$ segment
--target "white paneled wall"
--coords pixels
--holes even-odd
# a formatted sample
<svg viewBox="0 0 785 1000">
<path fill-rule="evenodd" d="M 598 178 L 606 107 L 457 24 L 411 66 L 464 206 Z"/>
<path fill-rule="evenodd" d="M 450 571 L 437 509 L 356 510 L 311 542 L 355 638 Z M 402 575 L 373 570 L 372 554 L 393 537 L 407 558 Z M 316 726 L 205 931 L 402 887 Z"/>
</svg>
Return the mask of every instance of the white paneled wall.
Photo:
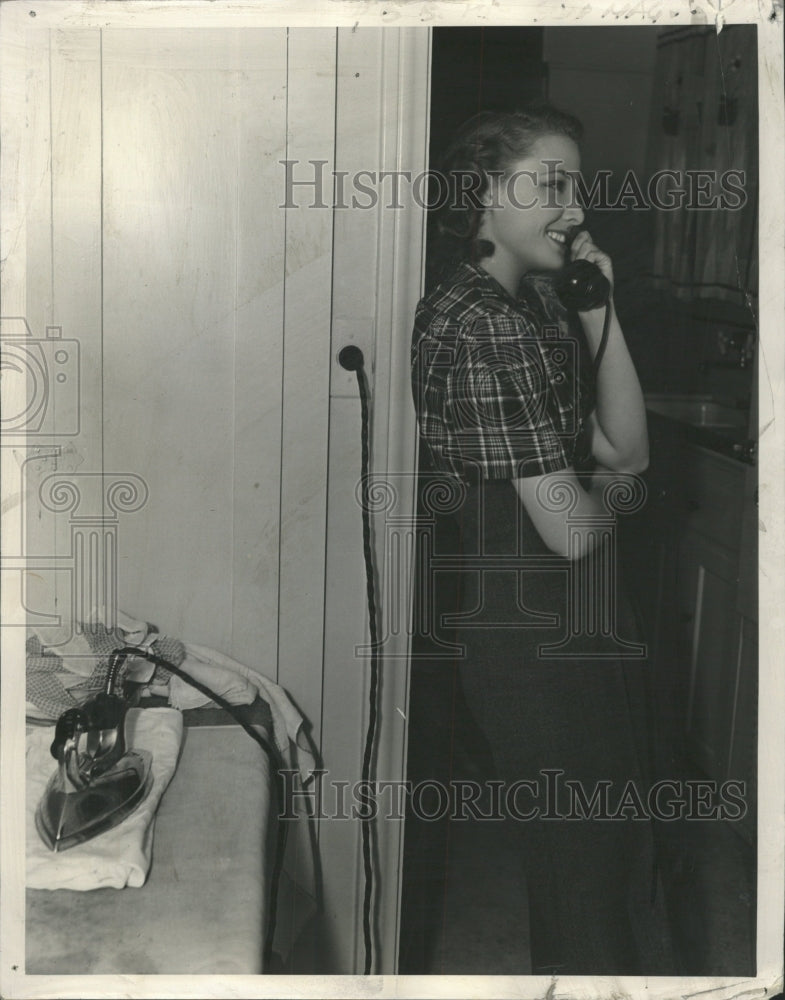
<svg viewBox="0 0 785 1000">
<path fill-rule="evenodd" d="M 171 632 L 223 650 L 277 674 L 281 447 L 283 402 L 285 215 L 280 209 L 280 161 L 287 153 L 287 31 L 195 30 L 106 30 L 103 45 L 104 191 L 104 461 L 143 470 L 151 492 L 146 509 L 130 521 L 121 556 L 120 598 Z"/>
<path fill-rule="evenodd" d="M 50 191 L 30 229 L 28 312 L 38 330 L 55 323 L 82 346 L 81 432 L 74 441 L 83 474 L 140 476 L 150 492 L 142 509 L 122 519 L 118 532 L 119 607 L 175 635 L 224 650 L 298 692 L 298 703 L 320 737 L 331 285 L 332 212 L 284 210 L 285 158 L 331 160 L 334 141 L 335 29 L 170 29 L 133 27 L 47 33 L 30 52 L 45 73 L 32 84 L 52 107 L 38 122 L 43 186 Z M 64 522 L 39 528 L 44 548 Z M 52 173 L 42 151 L 52 144 Z M 71 603 L 60 586 L 58 604 Z"/>
<path fill-rule="evenodd" d="M 422 211 L 389 209 L 383 202 L 362 211 L 314 207 L 313 187 L 285 188 L 285 159 L 298 179 L 311 178 L 319 160 L 329 203 L 332 170 L 424 169 L 429 38 L 427 30 L 162 26 L 121 13 L 100 27 L 35 29 L 27 34 L 29 165 L 26 193 L 27 315 L 38 336 L 51 324 L 79 342 L 81 353 L 80 433 L 47 444 L 66 446 L 58 458 L 31 463 L 31 483 L 52 469 L 72 475 L 116 532 L 118 607 L 172 635 L 220 649 L 279 681 L 308 719 L 312 739 L 332 780 L 359 781 L 368 707 L 368 643 L 360 508 L 354 494 L 360 471 L 360 411 L 355 379 L 337 366 L 337 353 L 349 341 L 363 347 L 372 395 L 374 473 L 399 477 L 400 515 L 410 513 L 413 500 L 414 424 L 408 384 L 408 340 L 422 272 Z M 360 824 L 322 819 L 319 830 L 325 909 L 320 935 L 326 972 L 362 971 Z M 403 777 L 407 686 L 406 634 L 385 646 L 397 656 L 383 681 L 378 756 L 385 780 Z M 380 971 L 394 971 L 401 823 L 378 828 Z M 32 498 L 27 512 L 28 542 L 68 564 L 73 513 L 40 510 Z M 71 613 L 75 577 L 46 571 L 28 586 L 28 611 Z M 142 484 L 140 509 L 117 516 L 107 498 L 108 483 L 125 476 Z M 379 601 L 405 609 L 410 591 L 405 578 Z M 384 580 L 385 547 L 381 544 L 379 580 Z"/>
</svg>

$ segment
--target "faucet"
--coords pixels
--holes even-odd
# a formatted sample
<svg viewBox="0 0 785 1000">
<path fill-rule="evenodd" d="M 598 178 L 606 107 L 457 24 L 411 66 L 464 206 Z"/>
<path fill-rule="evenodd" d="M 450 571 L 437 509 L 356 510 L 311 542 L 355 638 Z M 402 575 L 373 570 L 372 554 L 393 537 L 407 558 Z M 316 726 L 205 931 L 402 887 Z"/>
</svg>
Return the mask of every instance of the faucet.
<svg viewBox="0 0 785 1000">
<path fill-rule="evenodd" d="M 704 361 L 699 364 L 699 371 L 704 374 L 713 368 L 734 369 L 744 370 L 748 368 L 754 356 L 754 336 L 752 332 L 743 330 L 728 332 L 720 329 L 717 334 L 717 344 L 721 360 L 709 361 Z"/>
</svg>

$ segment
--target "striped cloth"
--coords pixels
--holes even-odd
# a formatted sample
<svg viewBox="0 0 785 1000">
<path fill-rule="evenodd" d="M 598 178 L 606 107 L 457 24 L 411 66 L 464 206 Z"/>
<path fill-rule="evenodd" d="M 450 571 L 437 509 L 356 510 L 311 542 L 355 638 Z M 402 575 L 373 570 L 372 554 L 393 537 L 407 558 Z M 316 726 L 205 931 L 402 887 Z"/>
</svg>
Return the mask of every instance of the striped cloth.
<svg viewBox="0 0 785 1000">
<path fill-rule="evenodd" d="M 26 701 L 35 708 L 42 718 L 56 719 L 66 710 L 80 705 L 91 696 L 105 688 L 110 656 L 117 649 L 129 644 L 127 637 L 121 628 L 109 629 L 99 623 L 77 623 L 76 632 L 84 637 L 94 659 L 92 674 L 78 681 L 78 675 L 68 669 L 68 660 L 45 647 L 37 634 L 29 634 L 26 643 Z M 185 657 L 185 648 L 182 642 L 167 636 L 159 636 L 150 647 L 155 654 L 179 667 Z M 153 681 L 162 685 L 168 684 L 172 673 L 157 665 Z M 149 626 L 147 631 L 156 631 Z"/>
</svg>

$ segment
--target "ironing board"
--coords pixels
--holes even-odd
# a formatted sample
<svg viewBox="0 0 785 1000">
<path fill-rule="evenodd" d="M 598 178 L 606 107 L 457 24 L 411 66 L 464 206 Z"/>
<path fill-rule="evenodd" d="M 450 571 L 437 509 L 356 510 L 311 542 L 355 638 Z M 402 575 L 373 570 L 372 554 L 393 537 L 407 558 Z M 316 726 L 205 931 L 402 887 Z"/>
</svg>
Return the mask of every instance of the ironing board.
<svg viewBox="0 0 785 1000">
<path fill-rule="evenodd" d="M 26 918 L 26 974 L 253 974 L 263 972 L 263 943 L 270 918 L 269 903 L 277 827 L 268 760 L 261 748 L 232 720 L 217 710 L 200 709 L 184 713 L 185 728 L 180 762 L 157 812 L 154 835 L 153 864 L 143 888 L 99 889 L 87 892 L 28 890 Z M 271 730 L 269 707 L 258 700 L 247 719 L 268 734 Z"/>
</svg>

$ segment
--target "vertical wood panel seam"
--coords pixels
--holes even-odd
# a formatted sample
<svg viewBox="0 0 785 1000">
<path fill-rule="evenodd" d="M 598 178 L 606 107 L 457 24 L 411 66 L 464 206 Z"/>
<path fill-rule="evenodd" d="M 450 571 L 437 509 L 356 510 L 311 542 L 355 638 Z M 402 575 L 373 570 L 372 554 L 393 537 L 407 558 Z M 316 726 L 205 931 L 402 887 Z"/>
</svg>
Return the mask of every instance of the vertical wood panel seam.
<svg viewBox="0 0 785 1000">
<path fill-rule="evenodd" d="M 49 161 L 50 229 L 50 322 L 54 326 L 55 320 L 55 283 L 54 276 L 55 272 L 54 253 L 54 154 L 53 110 L 52 75 L 52 29 L 48 29 L 48 47 L 49 51 L 48 66 L 49 122 L 49 142 L 48 157 Z"/>
<path fill-rule="evenodd" d="M 240 211 L 240 182 L 241 132 L 240 121 L 235 102 L 234 109 L 235 154 L 234 245 L 234 283 L 233 308 L 234 318 L 232 332 L 232 390 L 233 394 L 232 407 L 231 459 L 232 509 L 229 544 L 232 555 L 229 589 L 229 606 L 230 622 L 229 633 L 233 647 L 236 647 L 235 624 L 235 588 L 237 565 L 237 554 L 236 543 L 238 476 L 237 448 L 238 406 L 237 351 L 238 329 L 240 255 L 239 251 Z"/>
<path fill-rule="evenodd" d="M 105 410 L 104 387 L 104 302 L 105 298 L 104 279 L 104 101 L 103 74 L 104 63 L 103 50 L 103 29 L 99 29 L 99 77 L 98 81 L 99 97 L 99 146 L 100 168 L 99 211 L 99 293 L 100 301 L 99 364 L 100 376 L 99 380 L 100 446 L 101 497 L 102 517 L 106 516 L 105 463 L 105 439 L 104 430 Z M 105 613 L 109 613 L 114 621 L 116 617 L 113 609 L 104 609 Z M 77 405 L 81 405 L 80 399 Z"/>
<path fill-rule="evenodd" d="M 325 464 L 325 475 L 327 480 L 325 492 L 324 523 L 325 527 L 324 536 L 323 564 L 324 568 L 324 586 L 322 592 L 322 647 L 320 689 L 319 745 L 317 750 L 319 763 L 323 763 L 325 690 L 326 678 L 326 662 L 325 652 L 327 637 L 327 596 L 328 540 L 330 505 L 329 479 L 330 475 L 330 439 L 333 398 L 328 386 Z M 338 168 L 338 87 L 339 65 L 339 30 L 335 28 L 334 61 L 335 71 L 333 75 L 333 146 L 332 155 L 333 171 Z M 336 237 L 335 212 L 333 207 L 330 256 L 331 264 L 330 297 L 330 335 L 329 339 L 331 354 L 337 346 L 333 342 L 333 320 L 335 313 L 334 289 L 335 285 L 335 241 Z M 321 826 L 319 818 L 322 809 L 317 809 L 315 840 L 319 843 Z M 321 786 L 318 787 L 317 796 L 320 802 Z"/>
<path fill-rule="evenodd" d="M 388 377 L 392 379 L 394 353 L 396 346 L 392 328 L 397 316 L 397 303 L 395 299 L 395 291 L 397 287 L 398 267 L 398 251 L 402 221 L 397 211 L 394 215 L 390 243 L 392 270 L 392 278 L 391 285 L 393 293 L 388 300 L 390 335 L 387 339 L 387 357 L 386 362 Z M 397 84 L 395 92 L 396 107 L 395 160 L 393 169 L 398 170 L 400 166 L 403 125 L 402 119 L 403 97 L 403 81 L 402 77 L 404 64 L 403 44 L 399 33 L 399 43 L 397 49 Z M 393 440 L 392 416 L 394 407 L 388 404 L 386 418 L 386 433 L 385 466 L 389 473 L 389 442 Z M 377 326 L 376 335 L 377 344 L 379 339 L 379 330 Z M 380 279 L 381 259 L 378 264 Z"/>
<path fill-rule="evenodd" d="M 278 532 L 277 612 L 275 679 L 278 683 L 280 677 L 281 601 L 283 518 L 283 484 L 285 393 L 286 347 L 286 305 L 288 238 L 288 207 L 284 207 L 283 248 L 282 315 L 281 359 L 280 434 L 278 482 L 279 486 Z M 285 128 L 284 143 L 284 160 L 289 161 L 289 151 L 290 60 L 290 29 L 286 28 L 286 56 L 285 63 L 286 97 L 284 121 Z M 288 198 L 284 198 L 284 206 L 288 205 Z"/>
</svg>

